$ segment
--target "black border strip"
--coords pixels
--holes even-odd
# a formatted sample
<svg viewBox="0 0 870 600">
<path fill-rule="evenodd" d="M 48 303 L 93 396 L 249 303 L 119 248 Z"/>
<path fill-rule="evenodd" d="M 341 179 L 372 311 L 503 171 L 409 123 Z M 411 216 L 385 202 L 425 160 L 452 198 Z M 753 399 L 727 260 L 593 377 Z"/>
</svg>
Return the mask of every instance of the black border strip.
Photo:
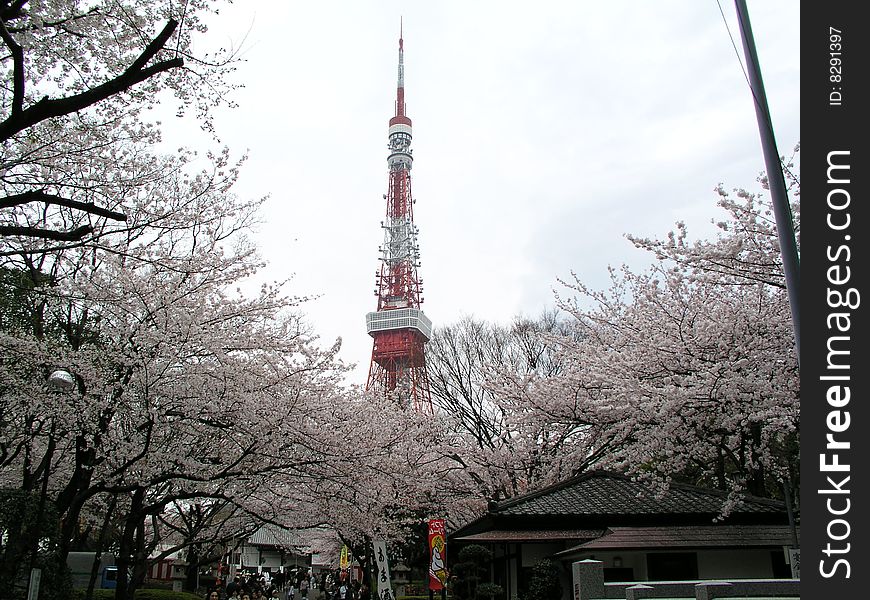
<svg viewBox="0 0 870 600">
<path fill-rule="evenodd" d="M 870 108 L 867 93 L 868 23 L 858 14 L 863 2 L 836 1 L 803 3 L 801 18 L 801 104 L 802 115 L 801 188 L 801 449 L 801 598 L 866 598 L 866 572 L 870 559 L 866 511 L 870 508 L 870 472 L 867 467 L 867 439 L 870 432 L 867 349 L 870 345 L 866 314 L 870 307 L 870 292 L 867 288 L 868 240 L 870 236 L 867 183 L 869 177 L 867 112 Z"/>
</svg>

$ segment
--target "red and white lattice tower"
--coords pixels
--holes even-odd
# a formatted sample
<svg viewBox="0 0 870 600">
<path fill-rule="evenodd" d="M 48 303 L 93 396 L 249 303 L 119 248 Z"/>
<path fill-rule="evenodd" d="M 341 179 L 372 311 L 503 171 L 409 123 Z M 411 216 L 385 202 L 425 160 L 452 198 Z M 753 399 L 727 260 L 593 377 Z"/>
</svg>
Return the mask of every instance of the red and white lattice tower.
<svg viewBox="0 0 870 600">
<path fill-rule="evenodd" d="M 399 45 L 398 80 L 395 114 L 389 121 L 388 148 L 389 183 L 386 198 L 386 220 L 382 222 L 384 242 L 381 248 L 381 266 L 376 278 L 377 311 L 366 314 L 367 333 L 373 337 L 373 349 L 366 389 L 371 390 L 421 411 L 432 413 L 432 408 L 426 366 L 424 347 L 431 336 L 432 323 L 420 309 L 422 280 L 418 278 L 419 248 L 416 240 L 418 229 L 414 226 L 411 182 L 412 152 L 410 148 L 412 137 L 411 121 L 405 114 L 404 88 L 403 40 L 400 32 Z"/>
</svg>

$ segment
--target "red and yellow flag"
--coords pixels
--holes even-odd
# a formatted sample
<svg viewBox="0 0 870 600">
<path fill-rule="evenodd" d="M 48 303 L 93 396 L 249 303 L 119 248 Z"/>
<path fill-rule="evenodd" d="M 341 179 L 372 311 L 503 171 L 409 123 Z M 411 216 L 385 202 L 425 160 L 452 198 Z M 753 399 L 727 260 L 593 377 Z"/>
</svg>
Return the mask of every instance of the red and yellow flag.
<svg viewBox="0 0 870 600">
<path fill-rule="evenodd" d="M 441 590 L 445 588 L 447 579 L 446 562 L 446 544 L 445 523 L 445 519 L 433 519 L 428 521 L 428 543 L 430 552 L 429 575 L 429 589 L 435 591 Z"/>
</svg>

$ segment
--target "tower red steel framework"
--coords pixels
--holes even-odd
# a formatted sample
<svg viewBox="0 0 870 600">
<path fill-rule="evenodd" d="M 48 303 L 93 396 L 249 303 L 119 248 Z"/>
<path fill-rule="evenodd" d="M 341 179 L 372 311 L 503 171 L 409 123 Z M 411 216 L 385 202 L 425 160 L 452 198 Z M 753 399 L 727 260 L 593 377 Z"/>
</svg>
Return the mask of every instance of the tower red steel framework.
<svg viewBox="0 0 870 600">
<path fill-rule="evenodd" d="M 432 407 L 425 360 L 425 345 L 431 336 L 432 324 L 420 308 L 422 301 L 422 280 L 418 277 L 419 249 L 416 238 L 418 230 L 414 224 L 410 172 L 413 160 L 410 147 L 412 137 L 411 120 L 405 115 L 404 87 L 403 40 L 400 32 L 397 94 L 395 114 L 389 121 L 388 148 L 389 181 L 387 195 L 386 220 L 382 222 L 384 242 L 380 249 L 381 265 L 376 277 L 377 310 L 366 315 L 367 332 L 373 337 L 373 349 L 366 389 L 372 390 L 422 411 L 432 413 Z"/>
</svg>

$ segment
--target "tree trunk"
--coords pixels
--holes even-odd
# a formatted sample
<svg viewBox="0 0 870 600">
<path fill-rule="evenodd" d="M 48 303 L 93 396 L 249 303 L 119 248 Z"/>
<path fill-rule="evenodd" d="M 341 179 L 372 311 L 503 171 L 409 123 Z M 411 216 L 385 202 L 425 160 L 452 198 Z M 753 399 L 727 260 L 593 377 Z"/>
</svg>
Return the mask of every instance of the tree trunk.
<svg viewBox="0 0 870 600">
<path fill-rule="evenodd" d="M 195 545 L 191 545 L 188 550 L 187 559 L 187 564 L 184 583 L 183 590 L 194 594 L 198 586 L 199 556 Z"/>
<path fill-rule="evenodd" d="M 127 516 L 124 521 L 117 560 L 117 582 L 115 596 L 115 600 L 133 600 L 135 588 L 130 578 L 135 550 L 135 535 L 144 500 L 145 489 L 140 487 L 133 492 L 131 499 L 131 505 Z"/>
<path fill-rule="evenodd" d="M 117 496 L 113 495 L 110 503 L 107 508 L 98 540 L 95 549 L 95 560 L 91 570 L 87 589 L 85 595 L 85 600 L 92 600 L 95 586 L 101 564 L 101 555 L 106 542 L 107 534 L 111 520 L 117 501 Z"/>
</svg>

